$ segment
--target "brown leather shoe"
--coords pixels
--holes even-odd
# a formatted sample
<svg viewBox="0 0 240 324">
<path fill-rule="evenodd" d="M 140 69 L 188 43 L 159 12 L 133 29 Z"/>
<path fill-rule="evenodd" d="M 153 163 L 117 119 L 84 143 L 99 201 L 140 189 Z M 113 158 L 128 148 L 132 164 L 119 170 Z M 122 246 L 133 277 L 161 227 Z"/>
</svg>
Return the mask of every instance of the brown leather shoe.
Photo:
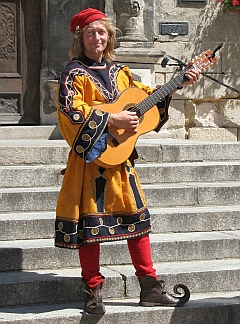
<svg viewBox="0 0 240 324">
<path fill-rule="evenodd" d="M 185 304 L 189 300 L 190 296 L 190 292 L 188 288 L 183 284 L 179 284 L 175 285 L 173 289 L 175 294 L 181 295 L 177 288 L 182 288 L 184 292 L 184 296 L 180 297 L 175 297 L 169 293 L 165 288 L 165 282 L 162 280 L 157 280 L 155 277 L 143 276 L 138 278 L 140 283 L 141 288 L 140 299 L 139 305 L 148 307 L 155 306 L 168 306 L 172 307 L 181 306 Z"/>
<path fill-rule="evenodd" d="M 87 290 L 85 290 L 86 294 L 85 307 L 86 312 L 93 314 L 104 314 L 105 312 L 105 307 L 103 303 L 102 298 L 101 292 L 102 284 L 98 284 L 97 286 L 92 289 L 90 289 L 87 285 Z"/>
</svg>

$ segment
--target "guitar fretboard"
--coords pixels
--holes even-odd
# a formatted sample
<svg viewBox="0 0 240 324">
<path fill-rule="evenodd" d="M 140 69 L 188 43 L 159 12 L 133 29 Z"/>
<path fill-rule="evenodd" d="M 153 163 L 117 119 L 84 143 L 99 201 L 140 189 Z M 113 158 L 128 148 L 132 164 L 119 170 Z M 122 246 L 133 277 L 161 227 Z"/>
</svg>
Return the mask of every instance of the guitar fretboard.
<svg viewBox="0 0 240 324">
<path fill-rule="evenodd" d="M 158 89 L 152 94 L 130 109 L 132 111 L 136 111 L 138 115 L 138 116 L 142 116 L 145 113 L 160 101 L 168 95 L 179 86 L 186 80 L 185 74 L 187 70 L 188 70 L 195 67 L 191 66 L 178 74 L 178 75 L 162 86 Z"/>
</svg>

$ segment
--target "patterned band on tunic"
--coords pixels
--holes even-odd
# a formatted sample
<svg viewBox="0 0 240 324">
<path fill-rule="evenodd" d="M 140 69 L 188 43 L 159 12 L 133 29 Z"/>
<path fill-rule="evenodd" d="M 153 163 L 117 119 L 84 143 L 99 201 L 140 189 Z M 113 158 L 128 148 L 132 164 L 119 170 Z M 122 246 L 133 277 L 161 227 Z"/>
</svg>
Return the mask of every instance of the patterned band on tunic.
<svg viewBox="0 0 240 324">
<path fill-rule="evenodd" d="M 151 230 L 149 209 L 145 208 L 133 214 L 118 214 L 110 215 L 106 214 L 86 215 L 80 218 L 79 224 L 75 222 L 57 217 L 56 226 L 56 239 L 58 248 L 59 247 L 78 248 L 85 243 L 103 242 L 121 240 L 129 239 L 148 234 Z"/>
</svg>

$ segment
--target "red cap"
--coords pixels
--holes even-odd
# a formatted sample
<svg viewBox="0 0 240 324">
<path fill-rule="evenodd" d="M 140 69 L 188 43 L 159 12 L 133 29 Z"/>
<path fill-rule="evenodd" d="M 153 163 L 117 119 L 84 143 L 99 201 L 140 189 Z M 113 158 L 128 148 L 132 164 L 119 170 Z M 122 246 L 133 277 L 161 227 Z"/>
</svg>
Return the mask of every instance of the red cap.
<svg viewBox="0 0 240 324">
<path fill-rule="evenodd" d="M 77 27 L 81 30 L 87 25 L 96 20 L 104 18 L 107 18 L 105 14 L 102 12 L 96 9 L 92 8 L 88 8 L 80 12 L 74 16 L 72 18 L 70 22 L 70 31 L 73 35 Z"/>
</svg>

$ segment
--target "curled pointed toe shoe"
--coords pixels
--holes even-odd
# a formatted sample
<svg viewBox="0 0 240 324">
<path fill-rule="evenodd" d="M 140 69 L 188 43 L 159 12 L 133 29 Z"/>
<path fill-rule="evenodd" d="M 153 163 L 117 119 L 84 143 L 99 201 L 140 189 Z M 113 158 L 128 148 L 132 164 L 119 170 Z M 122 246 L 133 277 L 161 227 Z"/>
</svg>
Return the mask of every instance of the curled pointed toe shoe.
<svg viewBox="0 0 240 324">
<path fill-rule="evenodd" d="M 102 284 L 98 284 L 97 286 L 92 289 L 88 288 L 89 289 L 85 290 L 86 294 L 85 307 L 86 312 L 90 313 L 91 314 L 103 314 L 107 311 L 105 311 L 105 307 L 103 303 L 101 292 Z"/>
<path fill-rule="evenodd" d="M 173 290 L 176 295 L 181 295 L 178 289 L 180 288 L 184 291 L 184 295 L 180 297 L 176 297 L 170 294 L 165 288 L 165 283 L 163 280 L 159 280 L 154 277 L 143 276 L 138 278 L 141 287 L 140 300 L 139 305 L 142 306 L 149 307 L 158 306 L 162 306 L 175 307 L 184 305 L 188 301 L 190 297 L 190 293 L 189 288 L 182 284 L 178 284 L 174 286 Z"/>
</svg>

